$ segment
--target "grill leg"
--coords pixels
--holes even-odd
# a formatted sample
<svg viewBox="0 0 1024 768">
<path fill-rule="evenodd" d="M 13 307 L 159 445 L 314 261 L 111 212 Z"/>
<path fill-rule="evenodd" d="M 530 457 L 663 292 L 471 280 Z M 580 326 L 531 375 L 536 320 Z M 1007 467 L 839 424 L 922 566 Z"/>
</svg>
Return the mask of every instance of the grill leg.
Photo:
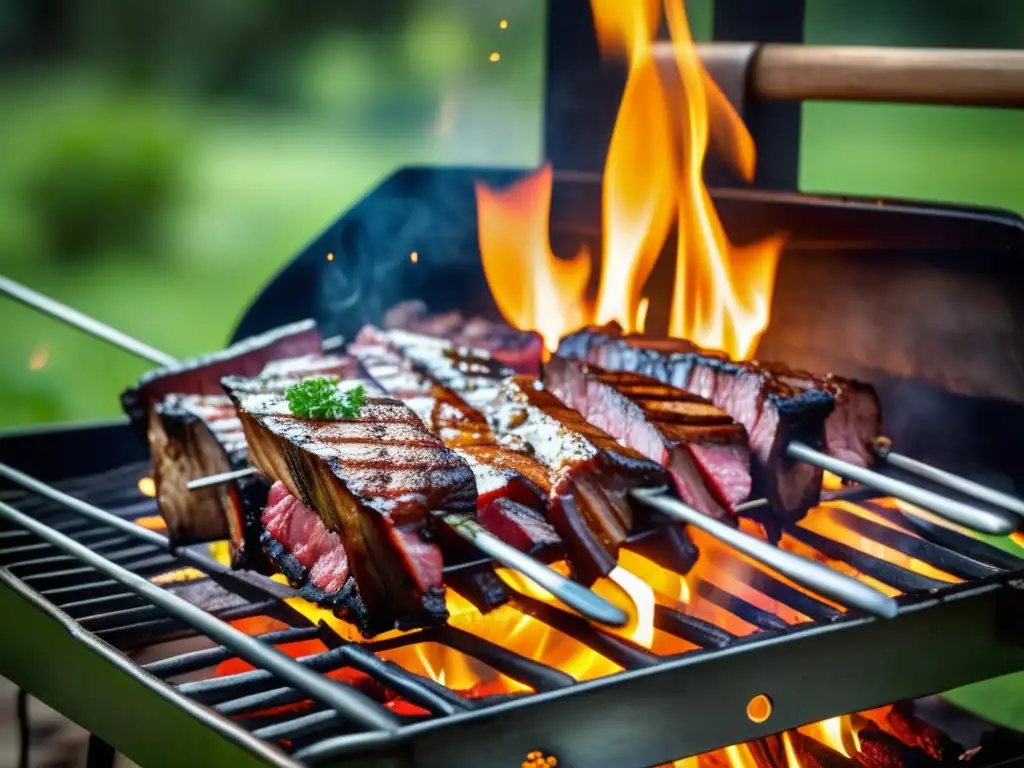
<svg viewBox="0 0 1024 768">
<path fill-rule="evenodd" d="M 28 768 L 29 764 L 30 738 L 30 733 L 28 709 L 28 693 L 20 687 L 17 692 L 16 708 L 19 734 L 19 753 L 18 764 L 19 768 Z"/>
<path fill-rule="evenodd" d="M 115 750 L 108 744 L 100 738 L 95 735 L 90 735 L 88 745 L 86 768 L 113 768 L 116 754 Z"/>
</svg>

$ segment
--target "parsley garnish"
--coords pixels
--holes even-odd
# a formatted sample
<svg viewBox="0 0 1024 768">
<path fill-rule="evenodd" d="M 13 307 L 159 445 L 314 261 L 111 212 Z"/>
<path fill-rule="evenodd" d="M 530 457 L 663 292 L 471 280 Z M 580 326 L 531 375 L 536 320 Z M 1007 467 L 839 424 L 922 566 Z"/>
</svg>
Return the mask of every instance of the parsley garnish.
<svg viewBox="0 0 1024 768">
<path fill-rule="evenodd" d="M 338 392 L 338 380 L 325 377 L 318 377 L 306 380 L 289 388 L 285 393 L 291 413 L 299 417 L 320 420 L 346 418 L 356 418 L 365 401 L 365 388 L 359 385 L 345 392 Z"/>
</svg>

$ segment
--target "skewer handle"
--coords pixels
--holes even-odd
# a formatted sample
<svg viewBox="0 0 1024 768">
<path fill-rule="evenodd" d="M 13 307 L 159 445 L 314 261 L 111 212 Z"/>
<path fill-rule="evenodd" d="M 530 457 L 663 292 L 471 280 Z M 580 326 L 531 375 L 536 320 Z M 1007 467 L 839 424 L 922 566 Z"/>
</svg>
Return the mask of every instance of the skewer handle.
<svg viewBox="0 0 1024 768">
<path fill-rule="evenodd" d="M 951 499 L 929 490 L 832 457 L 798 441 L 792 441 L 785 447 L 789 458 L 808 463 L 833 473 L 845 479 L 855 481 L 889 495 L 931 511 L 951 521 L 985 534 L 1006 536 L 1015 530 L 1014 521 L 995 512 L 979 508 Z"/>
<path fill-rule="evenodd" d="M 194 491 L 230 482 L 234 480 L 259 474 L 256 469 L 252 467 L 211 475 L 190 481 L 186 485 L 187 490 Z"/>
<path fill-rule="evenodd" d="M 1024 517 L 1024 501 L 1020 498 L 991 488 L 920 461 L 880 446 L 876 450 L 878 457 L 888 464 L 900 470 L 914 474 L 958 492 L 1012 512 L 1020 517 Z"/>
<path fill-rule="evenodd" d="M 0 275 L 0 292 L 44 313 L 97 337 L 150 362 L 163 366 L 172 365 L 176 362 L 175 358 L 74 309 L 10 279 Z"/>
<path fill-rule="evenodd" d="M 592 621 L 613 626 L 623 626 L 629 621 L 626 613 L 589 589 L 569 579 L 537 560 L 506 543 L 489 532 L 468 514 L 441 513 L 441 517 L 452 530 L 499 563 L 528 577 L 564 603 Z"/>
<path fill-rule="evenodd" d="M 698 528 L 738 551 L 773 569 L 803 586 L 852 608 L 857 608 L 883 618 L 894 618 L 898 612 L 896 601 L 862 582 L 814 561 L 778 548 L 744 532 L 733 528 L 704 514 L 676 499 L 666 496 L 663 489 L 638 489 L 631 492 L 634 498 L 676 519 Z"/>
</svg>

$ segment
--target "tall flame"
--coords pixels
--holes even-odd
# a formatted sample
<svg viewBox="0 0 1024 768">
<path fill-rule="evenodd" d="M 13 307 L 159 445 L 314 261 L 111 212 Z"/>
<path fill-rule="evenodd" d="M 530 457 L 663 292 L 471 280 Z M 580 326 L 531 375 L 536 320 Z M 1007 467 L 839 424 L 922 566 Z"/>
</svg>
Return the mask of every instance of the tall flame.
<svg viewBox="0 0 1024 768">
<path fill-rule="evenodd" d="M 502 315 L 516 327 L 537 329 L 552 349 L 562 335 L 590 323 L 618 322 L 627 332 L 644 332 L 649 298 L 642 293 L 675 223 L 677 229 L 676 270 L 669 316 L 669 333 L 739 357 L 750 357 L 767 325 L 782 237 L 776 236 L 749 246 L 735 247 L 729 242 L 702 177 L 703 162 L 712 141 L 744 179 L 752 180 L 756 155 L 751 135 L 697 56 L 681 0 L 663 0 L 672 42 L 669 58 L 661 54 L 667 49 L 652 42 L 662 16 L 659 0 L 592 0 L 596 31 L 604 53 L 626 56 L 630 68 L 606 158 L 602 190 L 603 249 L 596 301 L 588 303 L 589 257 L 582 251 L 568 261 L 554 255 L 549 234 L 552 174 L 549 165 L 504 191 L 477 184 L 480 250 L 488 282 Z"/>
</svg>

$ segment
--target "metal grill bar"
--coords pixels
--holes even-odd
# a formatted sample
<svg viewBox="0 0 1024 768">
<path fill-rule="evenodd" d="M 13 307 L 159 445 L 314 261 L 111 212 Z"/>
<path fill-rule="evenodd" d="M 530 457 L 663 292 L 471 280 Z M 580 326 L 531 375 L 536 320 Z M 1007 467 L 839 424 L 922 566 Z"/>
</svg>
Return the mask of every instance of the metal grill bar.
<svg viewBox="0 0 1024 768">
<path fill-rule="evenodd" d="M 749 602 L 722 589 L 708 581 L 701 580 L 696 588 L 699 595 L 713 604 L 725 609 L 750 624 L 762 630 L 784 630 L 789 626 L 786 622 L 777 616 L 754 605 Z"/>
<path fill-rule="evenodd" d="M 1010 553 L 977 539 L 952 529 L 890 507 L 868 501 L 859 502 L 868 509 L 905 529 L 913 532 L 938 545 L 961 553 L 980 562 L 988 564 L 1005 571 L 1013 571 L 1024 567 L 1024 560 Z"/>
<path fill-rule="evenodd" d="M 162 678 L 193 672 L 212 666 L 236 657 L 234 652 L 223 646 L 195 651 L 143 665 L 144 669 L 150 673 Z M 254 638 L 268 645 L 279 645 L 318 638 L 320 631 L 315 627 L 300 627 L 276 631 L 254 636 Z"/>
<path fill-rule="evenodd" d="M 947 583 L 918 574 L 900 567 L 799 526 L 792 526 L 785 529 L 786 534 L 815 549 L 828 557 L 844 562 L 878 581 L 903 592 L 909 592 L 939 589 L 948 586 Z"/>
<path fill-rule="evenodd" d="M 847 528 L 865 537 L 930 565 L 940 570 L 963 579 L 982 579 L 999 572 L 998 568 L 976 561 L 957 552 L 864 518 L 843 509 L 831 508 L 828 514 Z"/>
<path fill-rule="evenodd" d="M 608 634 L 595 628 L 583 619 L 520 593 L 510 590 L 511 596 L 510 601 L 512 605 L 522 612 L 535 618 L 582 643 L 600 655 L 613 661 L 626 669 L 633 669 L 656 665 L 660 657 L 625 639 Z"/>
<path fill-rule="evenodd" d="M 277 650 L 267 646 L 215 618 L 199 608 L 153 584 L 128 570 L 109 561 L 70 538 L 25 515 L 7 504 L 0 502 L 0 516 L 28 530 L 57 547 L 74 555 L 81 561 L 139 593 L 155 604 L 213 639 L 230 648 L 251 663 L 267 667 L 285 681 L 308 692 L 311 697 L 321 701 L 345 716 L 372 730 L 391 731 L 399 726 L 394 716 L 361 693 L 335 683 L 305 669 Z M 106 522 L 107 513 L 90 516 Z"/>
</svg>

